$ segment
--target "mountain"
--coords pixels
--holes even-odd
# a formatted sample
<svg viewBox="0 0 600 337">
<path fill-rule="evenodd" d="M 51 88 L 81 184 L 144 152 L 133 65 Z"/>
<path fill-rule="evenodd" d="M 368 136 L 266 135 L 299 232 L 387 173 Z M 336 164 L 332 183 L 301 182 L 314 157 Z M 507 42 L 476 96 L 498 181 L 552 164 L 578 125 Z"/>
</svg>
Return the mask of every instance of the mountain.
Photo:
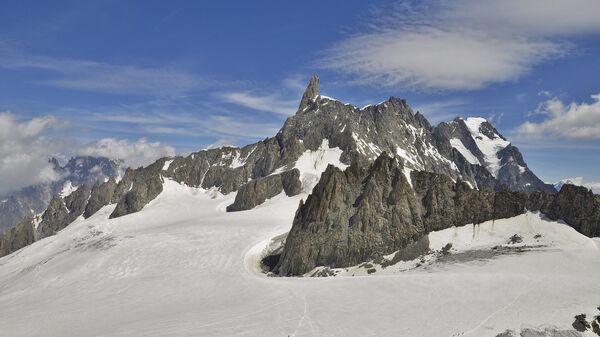
<svg viewBox="0 0 600 337">
<path fill-rule="evenodd" d="M 52 197 L 62 192 L 67 193 L 78 186 L 85 184 L 93 184 L 97 182 L 102 182 L 110 177 L 114 177 L 118 175 L 120 163 L 106 158 L 85 156 L 72 157 L 66 164 L 61 166 L 57 159 L 52 158 L 50 162 L 54 165 L 54 170 L 59 174 L 60 178 L 53 182 L 29 186 L 15 192 L 0 197 L 0 233 L 5 230 L 13 227 L 26 216 L 32 217 L 43 212 L 48 205 Z"/>
<path fill-rule="evenodd" d="M 4 336 L 171 336 L 188 335 L 221 336 L 486 336 L 578 336 L 582 323 L 597 319 L 600 300 L 600 239 L 588 237 L 597 234 L 598 197 L 585 188 L 566 185 L 558 192 L 530 191 L 535 181 L 517 168 L 512 191 L 499 181 L 503 165 L 513 166 L 510 159 L 488 166 L 482 144 L 480 162 L 473 146 L 469 163 L 450 131 L 432 126 L 401 99 L 393 98 L 376 105 L 358 108 L 318 94 L 318 79 L 314 76 L 296 114 L 288 119 L 276 136 L 240 148 L 228 147 L 196 152 L 186 156 L 162 158 L 147 167 L 127 170 L 119 179 L 112 178 L 101 184 L 79 186 L 75 191 L 54 197 L 42 216 L 20 224 L 3 237 L 1 245 L 14 253 L 0 257 L 0 320 Z M 496 155 L 505 155 L 498 131 L 487 138 L 498 143 Z M 274 277 L 280 275 L 296 275 L 333 277 Z M 505 156 L 517 163 L 517 155 Z M 279 273 L 267 272 L 278 267 Z"/>
<path fill-rule="evenodd" d="M 410 182 L 410 172 L 417 170 L 437 173 L 466 182 L 469 186 L 483 190 L 498 191 L 506 188 L 517 191 L 536 191 L 555 192 L 554 187 L 542 183 L 527 167 L 518 149 L 510 144 L 491 124 L 481 119 L 456 120 L 433 128 L 421 113 L 413 111 L 405 100 L 393 97 L 381 103 L 360 108 L 319 94 L 319 77 L 312 76 L 296 114 L 288 118 L 275 136 L 241 148 L 229 147 L 199 151 L 184 157 L 162 158 L 147 167 L 127 170 L 119 182 L 110 180 L 96 187 L 84 186 L 67 199 L 55 195 L 31 237 L 42 238 L 54 234 L 82 215 L 87 218 L 103 207 L 116 202 L 116 207 L 109 217 L 114 218 L 137 212 L 161 193 L 164 179 L 168 178 L 187 185 L 207 189 L 213 188 L 224 194 L 238 191 L 235 202 L 227 210 L 234 211 L 249 209 L 284 191 L 289 197 L 312 189 L 329 162 L 343 168 L 355 162 L 365 167 L 384 152 L 394 154 L 402 163 L 403 173 Z M 315 153 L 327 154 L 326 160 L 322 160 L 319 170 L 312 169 Z"/>
<path fill-rule="evenodd" d="M 513 145 L 493 127 L 491 123 L 482 118 L 473 117 L 464 119 L 459 117 L 449 123 L 442 123 L 435 129 L 443 138 L 448 139 L 452 147 L 461 153 L 470 164 L 479 165 L 486 168 L 499 184 L 505 186 L 511 190 L 528 192 L 541 191 L 552 193 L 558 191 L 552 185 L 543 183 L 527 166 L 518 148 Z"/>
</svg>

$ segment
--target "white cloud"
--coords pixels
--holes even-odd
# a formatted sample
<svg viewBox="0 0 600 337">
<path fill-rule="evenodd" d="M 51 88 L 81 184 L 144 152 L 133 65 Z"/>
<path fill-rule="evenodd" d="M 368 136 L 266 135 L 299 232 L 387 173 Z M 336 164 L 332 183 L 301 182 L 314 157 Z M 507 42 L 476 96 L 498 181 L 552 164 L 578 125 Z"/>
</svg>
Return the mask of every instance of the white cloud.
<svg viewBox="0 0 600 337">
<path fill-rule="evenodd" d="M 52 166 L 48 161 L 50 156 L 63 145 L 59 142 L 47 138 L 43 135 L 50 129 L 59 125 L 55 118 L 49 116 L 32 119 L 28 121 L 20 121 L 13 113 L 3 111 L 0 115 L 0 182 L 0 195 L 4 194 L 29 185 L 53 181 L 59 178 L 58 174 L 54 171 Z"/>
<path fill-rule="evenodd" d="M 530 0 L 518 1 L 461 0 L 450 2 L 434 1 L 418 7 L 411 6 L 409 2 L 402 2 L 390 9 L 380 11 L 369 22 L 378 22 L 365 32 L 357 34 L 339 42 L 324 52 L 320 65 L 348 76 L 349 80 L 359 84 L 373 84 L 419 90 L 473 90 L 485 87 L 491 84 L 515 80 L 527 73 L 537 64 L 552 59 L 567 56 L 572 46 L 564 40 L 574 34 L 599 33 L 600 29 L 595 13 L 600 12 L 600 2 L 593 0 L 557 0 L 550 3 Z"/>
<path fill-rule="evenodd" d="M 104 138 L 88 145 L 79 150 L 78 153 L 84 155 L 107 157 L 114 159 L 120 159 L 124 161 L 125 165 L 134 168 L 147 165 L 162 157 L 175 155 L 175 150 L 173 147 L 156 142 L 149 142 L 143 138 L 133 142 L 111 138 Z"/>
<path fill-rule="evenodd" d="M 286 100 L 281 98 L 276 95 L 267 95 L 265 96 L 257 95 L 247 92 L 233 92 L 222 94 L 223 98 L 229 102 L 258 111 L 270 112 L 287 116 L 292 115 L 298 108 L 299 100 Z"/>
<path fill-rule="evenodd" d="M 539 139 L 556 139 L 587 140 L 600 139 L 600 94 L 591 96 L 593 101 L 590 103 L 581 103 L 573 102 L 566 104 L 561 100 L 555 97 L 549 99 L 541 104 L 534 115 L 537 116 L 541 115 L 544 120 L 537 122 L 527 121 L 518 127 L 515 131 L 517 135 L 530 138 Z"/>
<path fill-rule="evenodd" d="M 12 192 L 27 186 L 54 181 L 60 178 L 49 162 L 50 158 L 55 157 L 66 158 L 79 155 L 101 156 L 116 159 L 121 159 L 126 166 L 137 167 L 149 164 L 161 157 L 175 155 L 175 148 L 158 142 L 150 142 L 143 138 L 136 141 L 121 140 L 112 138 L 102 139 L 81 147 L 72 139 L 56 137 L 56 131 L 63 128 L 67 125 L 57 118 L 50 116 L 44 116 L 26 120 L 20 120 L 15 114 L 3 111 L 0 115 L 0 182 L 0 195 Z"/>
</svg>

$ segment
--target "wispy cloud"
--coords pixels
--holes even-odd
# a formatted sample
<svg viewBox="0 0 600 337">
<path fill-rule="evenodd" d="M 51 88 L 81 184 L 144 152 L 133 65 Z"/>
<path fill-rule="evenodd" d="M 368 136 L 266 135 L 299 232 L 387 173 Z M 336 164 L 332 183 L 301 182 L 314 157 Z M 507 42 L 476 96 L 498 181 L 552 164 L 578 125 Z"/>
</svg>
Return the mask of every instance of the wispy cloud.
<svg viewBox="0 0 600 337">
<path fill-rule="evenodd" d="M 304 75 L 295 74 L 288 76 L 281 80 L 280 86 L 274 88 L 269 92 L 265 94 L 266 89 L 260 92 L 244 90 L 224 92 L 220 94 L 220 97 L 229 103 L 257 111 L 267 112 L 277 114 L 284 116 L 289 116 L 293 114 L 297 111 L 300 99 L 309 79 Z"/>
<path fill-rule="evenodd" d="M 600 25 L 594 14 L 600 11 L 600 2 L 592 0 L 560 0 L 550 3 L 531 0 L 509 0 L 500 2 L 487 0 L 460 0 L 451 2 L 432 1 L 424 5 L 414 6 L 414 2 L 404 1 L 398 3 L 390 9 L 377 11 L 373 19 L 378 25 L 372 25 L 364 32 L 359 33 L 337 43 L 324 52 L 319 65 L 347 76 L 350 81 L 358 84 L 379 85 L 418 90 L 475 90 L 497 83 L 515 80 L 527 73 L 536 65 L 549 60 L 566 56 L 572 51 L 572 46 L 564 40 L 577 34 L 600 33 Z"/>
<path fill-rule="evenodd" d="M 208 81 L 186 71 L 172 67 L 142 67 L 129 65 L 113 64 L 88 60 L 33 55 L 15 48 L 5 43 L 0 43 L 0 56 L 2 60 L 0 67 L 11 69 L 35 69 L 47 72 L 54 78 L 37 80 L 36 82 L 44 85 L 69 89 L 103 93 L 145 95 L 159 96 L 174 95 L 184 93 L 208 86 Z"/>
<path fill-rule="evenodd" d="M 283 99 L 275 95 L 260 96 L 249 92 L 232 92 L 230 93 L 226 93 L 222 95 L 225 100 L 232 103 L 258 111 L 269 112 L 287 116 L 292 115 L 298 108 L 298 99 Z"/>
<path fill-rule="evenodd" d="M 449 100 L 444 100 L 427 102 L 415 105 L 414 109 L 424 114 L 428 119 L 431 123 L 436 124 L 443 121 L 447 121 L 462 115 L 463 111 L 467 103 L 465 100 L 459 99 L 447 99 Z"/>
<path fill-rule="evenodd" d="M 281 118 L 277 117 L 267 118 L 236 111 L 231 111 L 222 106 L 222 102 L 208 101 L 201 97 L 189 96 L 170 99 L 166 98 L 141 103 L 99 108 L 91 110 L 69 109 L 56 113 L 75 120 L 75 123 L 108 133 L 120 132 L 134 136 L 142 137 L 151 136 L 162 137 L 166 135 L 182 137 L 189 143 L 195 143 L 197 147 L 207 145 L 198 142 L 212 142 L 216 139 L 223 138 L 231 139 L 235 143 L 249 142 L 274 135 L 281 126 Z M 72 112 L 79 111 L 78 115 Z"/>
</svg>

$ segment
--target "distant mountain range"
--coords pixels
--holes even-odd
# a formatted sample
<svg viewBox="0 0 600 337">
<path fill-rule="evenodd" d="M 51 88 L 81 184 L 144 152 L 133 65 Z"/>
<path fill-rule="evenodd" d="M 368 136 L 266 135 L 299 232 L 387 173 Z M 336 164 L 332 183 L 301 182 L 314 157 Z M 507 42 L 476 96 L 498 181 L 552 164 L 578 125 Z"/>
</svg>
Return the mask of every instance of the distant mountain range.
<svg viewBox="0 0 600 337">
<path fill-rule="evenodd" d="M 103 182 L 109 178 L 117 176 L 119 173 L 121 163 L 118 161 L 100 157 L 82 156 L 77 156 L 70 159 L 62 166 L 55 157 L 49 160 L 61 178 L 53 182 L 29 186 L 15 192 L 0 196 L 0 233 L 6 229 L 13 227 L 26 216 L 34 216 L 41 213 L 45 210 L 53 196 L 62 192 L 67 193 L 81 185 L 86 184 L 94 184 L 98 182 Z"/>
</svg>

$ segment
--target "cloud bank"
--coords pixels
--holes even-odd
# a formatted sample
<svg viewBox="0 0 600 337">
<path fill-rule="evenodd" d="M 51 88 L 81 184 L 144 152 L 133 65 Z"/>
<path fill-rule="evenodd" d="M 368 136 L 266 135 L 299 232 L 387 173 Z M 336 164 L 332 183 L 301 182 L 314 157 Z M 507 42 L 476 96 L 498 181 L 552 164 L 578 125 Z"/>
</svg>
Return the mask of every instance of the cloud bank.
<svg viewBox="0 0 600 337">
<path fill-rule="evenodd" d="M 144 138 L 138 140 L 133 142 L 123 139 L 121 140 L 113 138 L 104 138 L 86 146 L 78 150 L 78 153 L 82 155 L 96 156 L 122 160 L 126 166 L 135 168 L 147 165 L 162 157 L 173 156 L 177 153 L 173 147 L 156 142 L 149 142 Z"/>
<path fill-rule="evenodd" d="M 0 196 L 31 185 L 51 182 L 60 178 L 48 160 L 54 156 L 65 156 L 84 155 L 101 156 L 123 160 L 126 166 L 136 167 L 146 165 L 163 156 L 171 156 L 175 154 L 174 148 L 157 142 L 149 142 L 145 139 L 140 139 L 136 141 L 121 140 L 109 138 L 99 140 L 81 147 L 75 146 L 72 140 L 53 137 L 51 133 L 65 127 L 64 123 L 50 115 L 21 121 L 15 114 L 3 111 L 0 115 L 0 182 Z"/>
<path fill-rule="evenodd" d="M 57 121 L 51 117 L 45 117 L 35 118 L 28 121 L 19 121 L 12 113 L 4 112 L 0 114 L 0 182 L 0 195 L 7 193 L 28 185 L 48 182 L 58 179 L 58 175 L 48 161 L 50 154 L 61 147 L 60 143 L 44 137 L 44 133 L 49 129 L 57 126 Z"/>
<path fill-rule="evenodd" d="M 566 56 L 572 51 L 573 45 L 565 41 L 574 35 L 600 33 L 600 25 L 595 14 L 600 12 L 600 2 L 592 0 L 557 0 L 550 3 L 531 0 L 484 1 L 474 0 L 459 0 L 454 2 L 431 1 L 426 4 L 416 6 L 407 1 L 400 2 L 391 8 L 379 10 L 369 21 L 374 23 L 365 31 L 353 35 L 325 50 L 319 64 L 323 68 L 338 72 L 356 84 L 389 86 L 415 90 L 437 90 L 444 91 L 481 89 L 492 84 L 515 80 L 526 74 L 536 65 L 546 61 Z"/>
</svg>

